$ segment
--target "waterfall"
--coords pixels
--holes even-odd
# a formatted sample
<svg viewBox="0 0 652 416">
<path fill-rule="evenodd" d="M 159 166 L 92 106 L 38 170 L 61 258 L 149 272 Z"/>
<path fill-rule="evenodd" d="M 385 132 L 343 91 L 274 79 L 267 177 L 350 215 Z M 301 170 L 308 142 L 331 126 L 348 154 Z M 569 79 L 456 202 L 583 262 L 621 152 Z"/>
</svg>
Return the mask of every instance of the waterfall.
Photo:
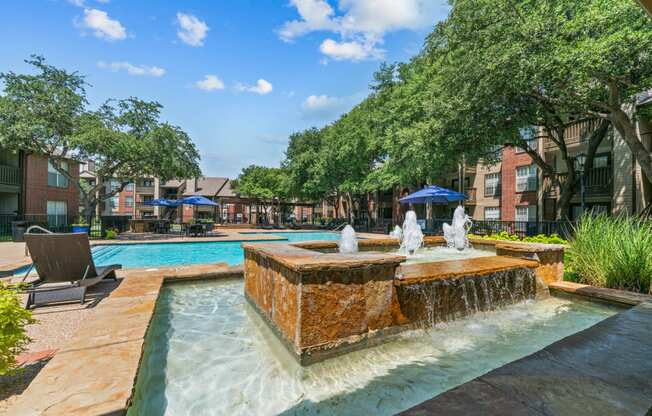
<svg viewBox="0 0 652 416">
<path fill-rule="evenodd" d="M 338 243 L 339 252 L 345 254 L 349 254 L 358 252 L 358 243 L 355 231 L 351 225 L 346 225 L 341 232 L 340 239 Z"/>
<path fill-rule="evenodd" d="M 433 327 L 437 324 L 469 316 L 479 312 L 484 312 L 534 298 L 536 294 L 536 278 L 533 270 L 524 268 L 496 272 L 483 276 L 472 276 L 455 279 L 441 279 L 410 285 L 400 286 L 398 290 L 399 303 L 403 312 L 414 322 L 420 322 L 423 327 Z"/>
</svg>

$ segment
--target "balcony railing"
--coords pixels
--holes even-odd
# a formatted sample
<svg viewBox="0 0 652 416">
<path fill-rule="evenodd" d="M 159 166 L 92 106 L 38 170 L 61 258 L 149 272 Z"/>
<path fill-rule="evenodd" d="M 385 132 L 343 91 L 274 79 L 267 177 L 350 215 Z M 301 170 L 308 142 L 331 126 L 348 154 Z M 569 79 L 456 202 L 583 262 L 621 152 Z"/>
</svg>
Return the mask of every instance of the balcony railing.
<svg viewBox="0 0 652 416">
<path fill-rule="evenodd" d="M 612 169 L 609 167 L 593 168 L 585 173 L 585 195 L 590 196 L 608 196 L 612 194 L 612 184 L 613 176 Z M 559 196 L 559 191 L 550 177 L 546 176 L 544 178 L 544 196 L 548 198 L 555 198 Z M 566 180 L 566 174 L 560 174 L 559 179 L 563 187 Z"/>
<path fill-rule="evenodd" d="M 581 143 L 582 136 L 589 137 L 585 134 L 594 130 L 598 127 L 600 120 L 584 120 L 570 125 L 565 130 L 565 142 L 567 146 L 575 145 Z M 557 149 L 557 145 L 548 137 L 544 137 L 543 141 L 545 150 Z"/>
<path fill-rule="evenodd" d="M 467 198 L 465 202 L 465 203 L 470 204 L 475 204 L 476 200 L 476 190 L 475 188 L 465 189 L 464 193 Z"/>
<path fill-rule="evenodd" d="M 0 184 L 13 185 L 17 186 L 20 185 L 20 170 L 15 167 L 4 165 L 0 165 Z"/>
</svg>

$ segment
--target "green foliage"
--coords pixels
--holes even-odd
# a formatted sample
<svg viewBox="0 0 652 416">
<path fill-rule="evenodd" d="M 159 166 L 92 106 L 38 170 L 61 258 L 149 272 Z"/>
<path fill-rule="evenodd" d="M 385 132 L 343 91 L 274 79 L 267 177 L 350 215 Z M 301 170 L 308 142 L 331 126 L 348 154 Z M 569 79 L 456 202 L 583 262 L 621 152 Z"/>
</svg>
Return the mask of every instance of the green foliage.
<svg viewBox="0 0 652 416">
<path fill-rule="evenodd" d="M 118 235 L 117 231 L 112 229 L 108 229 L 106 232 L 105 238 L 110 240 L 117 239 L 117 235 Z"/>
<path fill-rule="evenodd" d="M 30 311 L 24 309 L 20 303 L 15 287 L 0 283 L 0 375 L 9 373 L 15 369 L 16 364 L 15 357 L 26 349 L 26 347 L 30 340 L 25 331 L 26 325 L 34 322 Z"/>
<path fill-rule="evenodd" d="M 553 244 L 567 244 L 567 241 L 563 239 L 556 234 L 547 235 L 543 234 L 539 234 L 535 236 L 525 236 L 522 240 L 519 236 L 502 231 L 500 233 L 488 235 L 481 235 L 469 234 L 468 237 L 473 238 L 493 240 L 510 241 L 519 241 L 532 243 Z"/>
<path fill-rule="evenodd" d="M 577 275 L 580 282 L 596 286 L 628 290 L 645 293 L 649 293 L 652 280 L 652 221 L 626 217 L 609 217 L 605 215 L 587 216 L 583 217 L 576 228 L 575 235 L 570 241 L 572 257 L 570 263 L 572 269 Z"/>
<path fill-rule="evenodd" d="M 259 200 L 259 202 L 268 203 L 277 198 L 283 197 L 284 193 L 283 174 L 281 169 L 254 165 L 251 165 L 243 169 L 241 173 L 236 180 L 232 182 L 232 185 L 237 192 L 243 196 Z"/>
<path fill-rule="evenodd" d="M 26 62 L 36 68 L 36 74 L 0 73 L 0 79 L 4 84 L 4 92 L 0 96 L 0 147 L 11 150 L 19 149 L 47 156 L 54 167 L 78 188 L 85 212 L 88 216 L 96 204 L 110 198 L 135 178 L 150 175 L 166 180 L 174 178 L 192 178 L 200 175 L 198 152 L 190 138 L 182 129 L 159 120 L 162 106 L 158 103 L 144 101 L 133 97 L 117 101 L 109 100 L 96 111 L 87 110 L 86 89 L 87 85 L 83 76 L 47 64 L 43 57 L 35 56 Z M 89 187 L 62 167 L 61 163 L 68 159 L 94 162 L 96 175 L 100 178 L 95 186 Z M 122 186 L 111 193 L 97 192 L 105 189 L 105 184 L 101 181 L 109 178 L 118 180 Z"/>
</svg>

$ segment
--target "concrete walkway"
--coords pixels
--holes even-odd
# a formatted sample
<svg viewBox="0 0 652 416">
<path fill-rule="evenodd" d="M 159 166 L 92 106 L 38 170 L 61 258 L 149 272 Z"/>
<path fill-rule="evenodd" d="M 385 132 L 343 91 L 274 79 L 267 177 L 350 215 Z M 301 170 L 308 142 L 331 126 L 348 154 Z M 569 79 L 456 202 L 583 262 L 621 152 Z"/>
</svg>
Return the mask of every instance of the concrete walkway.
<svg viewBox="0 0 652 416">
<path fill-rule="evenodd" d="M 563 339 L 533 354 L 499 368 L 401 413 L 403 415 L 571 415 L 575 416 L 622 415 L 647 415 L 652 409 L 652 302 L 647 302 L 607 319 L 590 328 Z"/>
</svg>

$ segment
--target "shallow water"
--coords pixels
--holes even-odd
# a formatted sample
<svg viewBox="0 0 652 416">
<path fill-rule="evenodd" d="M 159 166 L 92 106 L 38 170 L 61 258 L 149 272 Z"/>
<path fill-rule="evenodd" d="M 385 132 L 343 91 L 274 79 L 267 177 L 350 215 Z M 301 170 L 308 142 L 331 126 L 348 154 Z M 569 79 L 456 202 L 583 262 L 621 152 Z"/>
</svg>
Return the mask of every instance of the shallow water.
<svg viewBox="0 0 652 416">
<path fill-rule="evenodd" d="M 461 260 L 479 257 L 486 257 L 495 255 L 494 251 L 476 249 L 472 248 L 467 248 L 462 251 L 460 251 L 454 248 L 444 247 L 427 247 L 418 249 L 416 253 L 407 256 L 406 264 L 420 263 L 451 260 Z M 397 251 L 396 254 L 404 254 Z"/>
<path fill-rule="evenodd" d="M 470 318 L 435 327 L 427 331 L 411 331 L 399 339 L 376 347 L 354 352 L 306 367 L 298 365 L 243 297 L 243 282 L 239 280 L 170 285 L 163 289 L 149 333 L 137 385 L 136 402 L 129 414 L 260 415 L 289 414 L 388 415 L 401 411 L 509 362 L 534 352 L 557 340 L 591 326 L 619 311 L 602 305 L 555 298 L 518 304 L 499 311 L 477 314 Z"/>
</svg>

